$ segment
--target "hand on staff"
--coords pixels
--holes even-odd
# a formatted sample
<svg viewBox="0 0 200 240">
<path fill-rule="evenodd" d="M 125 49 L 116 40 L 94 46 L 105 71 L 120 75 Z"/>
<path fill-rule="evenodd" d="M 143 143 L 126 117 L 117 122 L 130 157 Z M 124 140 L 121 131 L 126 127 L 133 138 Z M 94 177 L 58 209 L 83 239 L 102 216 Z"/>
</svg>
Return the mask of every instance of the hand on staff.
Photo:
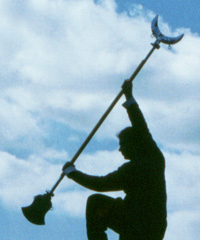
<svg viewBox="0 0 200 240">
<path fill-rule="evenodd" d="M 70 162 L 66 162 L 64 166 L 63 165 L 63 169 L 62 169 L 64 174 L 67 176 L 72 172 L 77 171 L 74 164 Z"/>
<path fill-rule="evenodd" d="M 125 96 L 127 100 L 133 97 L 132 92 L 132 82 L 128 80 L 125 80 L 122 86 L 122 89 Z"/>
</svg>

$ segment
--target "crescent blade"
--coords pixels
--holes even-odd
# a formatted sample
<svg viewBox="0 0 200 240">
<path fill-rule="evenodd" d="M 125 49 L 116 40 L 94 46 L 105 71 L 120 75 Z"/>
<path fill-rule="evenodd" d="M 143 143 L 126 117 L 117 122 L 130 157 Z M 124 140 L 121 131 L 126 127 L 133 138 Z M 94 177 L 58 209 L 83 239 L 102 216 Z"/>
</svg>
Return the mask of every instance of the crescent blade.
<svg viewBox="0 0 200 240">
<path fill-rule="evenodd" d="M 175 44 L 181 40 L 183 38 L 184 34 L 181 35 L 177 37 L 170 37 L 166 36 L 159 30 L 158 23 L 158 15 L 153 19 L 152 24 L 151 26 L 153 35 L 154 35 L 159 42 L 162 42 L 169 45 Z"/>
</svg>

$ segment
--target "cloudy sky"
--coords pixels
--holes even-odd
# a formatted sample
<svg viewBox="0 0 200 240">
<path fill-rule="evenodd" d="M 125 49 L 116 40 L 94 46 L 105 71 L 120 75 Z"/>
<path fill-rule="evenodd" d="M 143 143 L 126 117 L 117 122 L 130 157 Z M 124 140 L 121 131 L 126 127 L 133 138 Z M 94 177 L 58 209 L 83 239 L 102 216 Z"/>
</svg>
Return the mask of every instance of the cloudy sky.
<svg viewBox="0 0 200 240">
<path fill-rule="evenodd" d="M 86 239 L 85 220 L 85 207 L 86 199 L 93 192 L 78 186 L 66 178 L 59 185 L 52 200 L 54 210 L 47 213 L 45 226 L 36 226 L 28 222 L 22 214 L 20 207 L 30 205 L 34 196 L 50 190 L 59 177 L 63 164 L 71 159 L 109 105 L 118 93 L 124 80 L 130 77 L 132 73 L 151 48 L 151 43 L 155 41 L 151 36 L 151 21 L 158 13 L 160 30 L 167 35 L 174 36 L 185 33 L 184 39 L 170 50 L 162 43 L 160 50 L 156 50 L 134 82 L 134 95 L 142 109 L 152 134 L 166 157 L 166 175 L 168 198 L 168 228 L 164 240 L 200 240 L 200 182 L 199 178 L 200 166 L 200 128 L 199 124 L 200 108 L 200 9 L 199 0 L 171 0 L 166 1 L 132 0 L 20 0 L 16 1 L 0 0 L 0 142 L 0 236 L 2 240 L 29 240 L 47 240 L 60 239 L 81 240 Z M 125 110 L 121 106 L 124 96 L 119 102 L 76 162 L 77 168 L 89 174 L 102 175 L 116 169 L 124 162 L 118 150 L 117 133 L 129 124 Z M 118 235 L 108 230 L 109 239 L 118 240 Z M 109 193 L 112 197 L 123 196 L 123 192 Z"/>
</svg>

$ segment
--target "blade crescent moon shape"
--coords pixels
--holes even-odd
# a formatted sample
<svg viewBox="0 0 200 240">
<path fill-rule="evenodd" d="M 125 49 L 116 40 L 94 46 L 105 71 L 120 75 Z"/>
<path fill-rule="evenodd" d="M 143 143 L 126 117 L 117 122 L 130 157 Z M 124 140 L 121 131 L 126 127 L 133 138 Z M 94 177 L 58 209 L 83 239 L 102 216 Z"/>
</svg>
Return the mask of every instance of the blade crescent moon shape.
<svg viewBox="0 0 200 240">
<path fill-rule="evenodd" d="M 171 44 L 176 44 L 178 42 L 183 38 L 184 34 L 181 35 L 177 37 L 170 37 L 166 36 L 163 34 L 161 32 L 158 27 L 158 15 L 153 19 L 152 24 L 151 26 L 153 35 L 155 36 L 157 40 L 166 44 L 173 45 Z"/>
</svg>

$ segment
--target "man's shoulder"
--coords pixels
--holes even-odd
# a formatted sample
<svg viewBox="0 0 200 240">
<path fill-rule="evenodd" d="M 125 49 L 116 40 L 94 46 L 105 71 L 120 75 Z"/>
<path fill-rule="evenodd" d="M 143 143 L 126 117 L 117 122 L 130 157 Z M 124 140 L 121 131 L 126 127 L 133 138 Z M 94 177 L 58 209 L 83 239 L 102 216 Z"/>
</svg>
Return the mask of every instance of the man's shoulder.
<svg viewBox="0 0 200 240">
<path fill-rule="evenodd" d="M 118 168 L 118 171 L 122 172 L 125 171 L 129 171 L 135 168 L 135 163 L 131 161 L 130 161 L 126 163 L 125 163 Z"/>
</svg>

